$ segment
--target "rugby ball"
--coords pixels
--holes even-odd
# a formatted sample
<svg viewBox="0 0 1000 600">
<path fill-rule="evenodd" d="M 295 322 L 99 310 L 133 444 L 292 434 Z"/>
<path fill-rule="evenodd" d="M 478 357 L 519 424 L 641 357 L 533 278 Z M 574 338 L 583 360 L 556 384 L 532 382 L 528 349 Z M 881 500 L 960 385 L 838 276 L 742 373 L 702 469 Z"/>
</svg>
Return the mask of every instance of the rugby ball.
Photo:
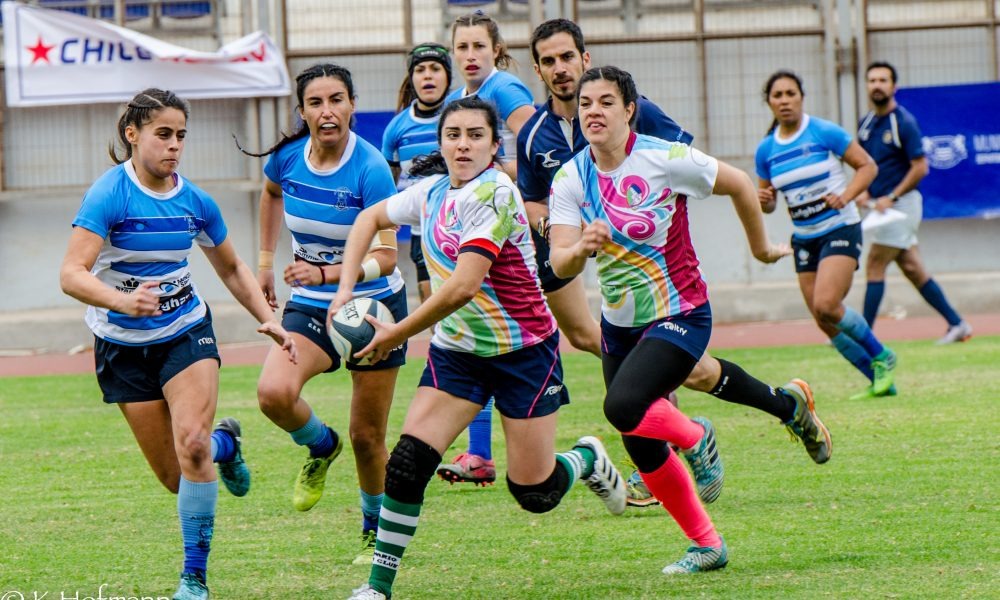
<svg viewBox="0 0 1000 600">
<path fill-rule="evenodd" d="M 367 356 L 359 359 L 353 355 L 368 345 L 375 335 L 375 328 L 365 320 L 365 315 L 371 315 L 381 322 L 393 323 L 394 319 L 388 308 L 377 300 L 370 298 L 358 298 L 350 301 L 341 307 L 334 316 L 328 328 L 328 333 L 334 348 L 342 359 L 353 364 L 364 365 L 370 364 Z"/>
</svg>

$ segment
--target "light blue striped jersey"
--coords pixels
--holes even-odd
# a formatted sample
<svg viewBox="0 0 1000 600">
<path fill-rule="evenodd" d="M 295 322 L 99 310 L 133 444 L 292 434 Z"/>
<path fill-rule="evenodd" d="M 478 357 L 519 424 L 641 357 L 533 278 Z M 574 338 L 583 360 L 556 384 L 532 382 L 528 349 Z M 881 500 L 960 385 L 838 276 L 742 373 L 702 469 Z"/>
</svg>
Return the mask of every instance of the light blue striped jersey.
<svg viewBox="0 0 1000 600">
<path fill-rule="evenodd" d="M 339 166 L 329 170 L 318 170 L 310 164 L 307 157 L 310 147 L 310 136 L 289 143 L 272 154 L 264 168 L 265 176 L 282 188 L 285 222 L 292 235 L 292 250 L 295 257 L 317 265 L 335 265 L 341 263 L 346 239 L 357 216 L 362 210 L 387 198 L 396 192 L 388 164 L 377 149 L 352 131 Z M 402 289 L 403 281 L 398 268 L 393 273 L 368 282 L 358 283 L 354 289 L 354 296 L 380 299 Z M 290 300 L 326 309 L 339 287 L 332 284 L 315 286 L 292 286 Z"/>
<path fill-rule="evenodd" d="M 852 141 L 852 136 L 837 124 L 804 114 L 799 130 L 789 138 L 778 137 L 778 127 L 759 144 L 755 158 L 757 175 L 762 180 L 771 182 L 779 199 L 784 197 L 793 225 L 793 236 L 802 239 L 816 238 L 842 226 L 858 223 L 861 219 L 853 201 L 839 211 L 828 206 L 823 198 L 827 193 L 840 194 L 846 189 L 847 179 L 840 159 Z"/>
<path fill-rule="evenodd" d="M 516 139 L 513 133 L 506 124 L 506 119 L 517 109 L 523 106 L 533 106 L 533 98 L 527 86 L 516 77 L 507 72 L 494 68 L 474 95 L 493 104 L 497 109 L 501 121 L 500 136 L 502 143 L 499 154 L 512 160 L 516 159 Z M 453 101 L 470 95 L 464 86 L 450 93 L 446 98 L 445 105 Z"/>
<path fill-rule="evenodd" d="M 104 173 L 89 189 L 72 224 L 90 231 L 104 238 L 104 244 L 91 271 L 101 282 L 129 294 L 145 281 L 158 281 L 162 315 L 135 317 L 104 308 L 88 307 L 85 318 L 88 326 L 98 338 L 127 345 L 145 345 L 166 341 L 179 335 L 202 321 L 206 315 L 206 305 L 199 296 L 190 274 L 188 260 L 193 242 L 210 247 L 220 245 L 227 237 L 227 229 L 218 207 L 209 195 L 179 175 L 175 175 L 176 186 L 167 193 L 158 193 L 141 185 L 129 160 Z"/>
<path fill-rule="evenodd" d="M 415 115 L 415 102 L 396 115 L 389 123 L 383 134 L 382 155 L 391 164 L 398 164 L 400 168 L 400 175 L 397 182 L 397 190 L 402 191 L 420 179 L 409 175 L 409 170 L 415 157 L 428 154 L 440 148 L 437 138 L 437 128 L 440 112 L 431 117 L 423 118 Z"/>
</svg>

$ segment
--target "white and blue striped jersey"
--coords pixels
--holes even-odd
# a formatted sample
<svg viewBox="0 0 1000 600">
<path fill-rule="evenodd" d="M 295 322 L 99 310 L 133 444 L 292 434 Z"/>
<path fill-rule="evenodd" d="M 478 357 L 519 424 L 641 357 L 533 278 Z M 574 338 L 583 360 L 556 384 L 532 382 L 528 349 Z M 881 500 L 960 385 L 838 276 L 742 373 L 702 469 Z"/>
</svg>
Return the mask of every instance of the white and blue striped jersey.
<svg viewBox="0 0 1000 600">
<path fill-rule="evenodd" d="M 500 128 L 500 136 L 502 144 L 498 154 L 509 159 L 516 159 L 516 140 L 513 133 L 506 124 L 506 120 L 514 111 L 523 106 L 533 106 L 533 98 L 530 91 L 524 83 L 516 77 L 507 72 L 494 68 L 474 95 L 491 103 L 496 107 L 501 121 Z M 465 86 L 451 92 L 446 98 L 445 105 L 451 102 L 470 95 Z"/>
<path fill-rule="evenodd" d="M 264 168 L 265 176 L 282 188 L 285 222 L 291 233 L 293 256 L 316 265 L 337 265 L 342 261 L 345 242 L 357 216 L 362 210 L 395 194 L 395 187 L 388 164 L 377 149 L 352 131 L 339 166 L 329 170 L 318 170 L 309 163 L 310 136 L 293 141 L 272 154 Z M 291 286 L 291 301 L 322 308 L 328 307 L 338 289 L 337 283 L 313 286 Z M 356 297 L 384 298 L 402 289 L 403 280 L 397 267 L 390 275 L 356 285 L 353 292 Z"/>
<path fill-rule="evenodd" d="M 858 223 L 860 219 L 856 205 L 852 202 L 840 210 L 829 207 L 823 198 L 827 193 L 841 194 L 847 186 L 847 178 L 840 160 L 852 140 L 852 136 L 837 124 L 804 114 L 799 130 L 788 138 L 779 137 L 777 128 L 758 145 L 755 159 L 757 176 L 772 183 L 779 199 L 784 197 L 793 225 L 793 237 L 804 239 L 816 238 L 842 226 Z"/>
<path fill-rule="evenodd" d="M 415 112 L 416 100 L 411 105 L 393 117 L 383 134 L 382 155 L 387 161 L 400 167 L 400 173 L 397 183 L 397 190 L 402 191 L 420 179 L 408 174 L 414 158 L 438 150 L 437 127 L 440 113 L 430 117 L 419 117 Z"/>
<path fill-rule="evenodd" d="M 206 305 L 199 296 L 190 274 L 188 260 L 193 242 L 210 248 L 220 244 L 227 238 L 227 229 L 218 207 L 209 195 L 179 175 L 175 175 L 176 186 L 168 192 L 159 193 L 144 187 L 139 181 L 130 160 L 104 173 L 89 189 L 72 224 L 90 231 L 105 239 L 91 272 L 103 283 L 128 294 L 147 281 L 159 282 L 160 315 L 135 317 L 104 308 L 89 306 L 84 320 L 98 338 L 123 345 L 145 345 L 167 341 L 183 333 L 203 320 L 207 313 Z"/>
</svg>

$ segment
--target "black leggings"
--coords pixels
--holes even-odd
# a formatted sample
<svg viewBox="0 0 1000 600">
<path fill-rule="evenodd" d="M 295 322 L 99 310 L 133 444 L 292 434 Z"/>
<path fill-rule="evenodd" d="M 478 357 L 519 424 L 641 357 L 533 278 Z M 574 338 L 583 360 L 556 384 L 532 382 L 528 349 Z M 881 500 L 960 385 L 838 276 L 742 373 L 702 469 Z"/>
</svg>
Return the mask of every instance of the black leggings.
<svg viewBox="0 0 1000 600">
<path fill-rule="evenodd" d="M 625 358 L 602 355 L 602 363 L 607 392 L 604 403 L 605 417 L 620 432 L 632 431 L 639 425 L 652 403 L 680 387 L 697 364 L 698 359 L 679 347 L 664 340 L 655 338 L 643 338 Z M 651 472 L 662 466 L 669 457 L 669 451 L 666 441 L 627 435 L 622 434 L 625 449 L 641 472 Z"/>
</svg>

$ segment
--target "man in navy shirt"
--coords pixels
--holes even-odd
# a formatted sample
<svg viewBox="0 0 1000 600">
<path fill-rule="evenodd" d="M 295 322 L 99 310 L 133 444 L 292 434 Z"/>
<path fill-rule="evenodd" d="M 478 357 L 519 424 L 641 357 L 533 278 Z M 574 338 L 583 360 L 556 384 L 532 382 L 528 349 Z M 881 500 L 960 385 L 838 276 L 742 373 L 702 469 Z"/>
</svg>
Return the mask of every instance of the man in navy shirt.
<svg viewBox="0 0 1000 600">
<path fill-rule="evenodd" d="M 555 276 L 549 263 L 549 245 L 547 239 L 548 199 L 552 181 L 560 167 L 587 146 L 578 117 L 577 86 L 584 71 L 590 67 L 590 55 L 585 49 L 582 32 L 576 24 L 566 19 L 553 19 L 540 24 L 531 35 L 530 45 L 535 71 L 550 92 L 549 99 L 523 125 L 517 137 L 517 182 L 532 229 L 539 277 L 549 305 L 562 331 L 574 347 L 601 356 L 601 330 L 589 310 L 582 278 L 562 279 Z M 799 379 L 782 388 L 771 386 L 752 377 L 736 364 L 715 358 L 706 352 L 683 385 L 688 388 L 712 394 L 722 399 L 753 407 L 773 415 L 803 440 L 811 457 L 819 464 L 828 461 L 832 449 L 828 432 L 815 414 L 808 385 Z M 635 132 L 689 145 L 694 138 L 648 99 L 640 96 L 633 126 Z M 629 505 L 646 506 L 657 502 L 648 492 L 636 472 L 628 480 Z"/>
<path fill-rule="evenodd" d="M 922 138 L 916 118 L 894 100 L 897 78 L 896 68 L 886 62 L 873 62 L 866 70 L 867 90 L 872 110 L 860 120 L 858 137 L 859 142 L 878 164 L 878 174 L 866 194 L 859 196 L 858 201 L 864 207 L 882 212 L 892 208 L 904 214 L 904 219 L 873 228 L 864 234 L 873 242 L 868 254 L 866 268 L 867 285 L 864 306 L 864 315 L 870 326 L 874 323 L 884 293 L 886 268 L 894 261 L 927 302 L 944 317 L 948 324 L 948 331 L 937 343 L 945 344 L 963 341 L 971 337 L 972 329 L 950 305 L 941 289 L 924 267 L 918 248 L 917 232 L 922 216 L 922 198 L 917 188 L 921 179 L 927 175 L 929 168 L 922 146 Z"/>
</svg>

